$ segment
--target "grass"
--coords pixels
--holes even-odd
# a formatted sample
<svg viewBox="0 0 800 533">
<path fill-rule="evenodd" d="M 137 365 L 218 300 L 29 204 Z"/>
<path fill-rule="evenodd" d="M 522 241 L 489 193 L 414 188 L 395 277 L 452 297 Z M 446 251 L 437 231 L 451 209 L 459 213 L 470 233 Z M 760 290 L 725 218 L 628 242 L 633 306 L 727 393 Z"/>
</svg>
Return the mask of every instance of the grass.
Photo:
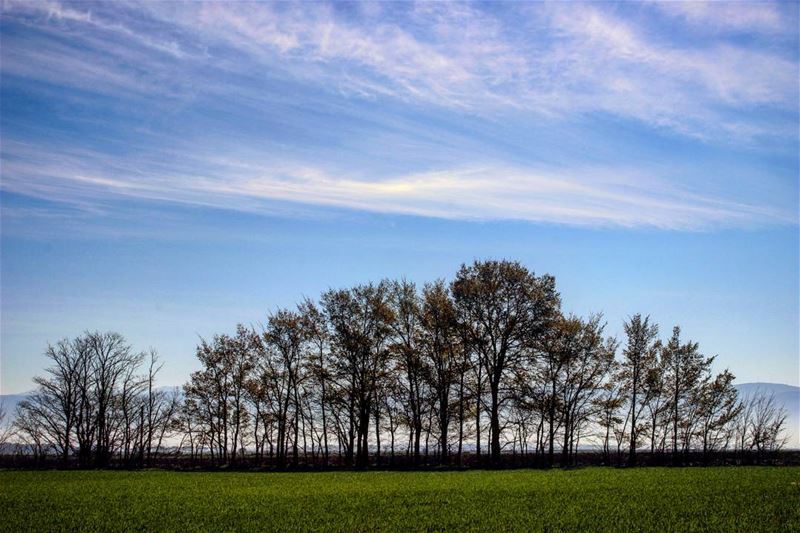
<svg viewBox="0 0 800 533">
<path fill-rule="evenodd" d="M 626 469 L 592 468 L 567 471 L 370 472 L 286 473 L 250 473 L 238 472 L 186 473 L 162 471 L 0 471 L 0 531 L 258 531 L 333 530 L 344 531 L 473 530 L 710 531 L 800 531 L 800 468 L 730 467 L 726 468 L 658 468 Z"/>
</svg>

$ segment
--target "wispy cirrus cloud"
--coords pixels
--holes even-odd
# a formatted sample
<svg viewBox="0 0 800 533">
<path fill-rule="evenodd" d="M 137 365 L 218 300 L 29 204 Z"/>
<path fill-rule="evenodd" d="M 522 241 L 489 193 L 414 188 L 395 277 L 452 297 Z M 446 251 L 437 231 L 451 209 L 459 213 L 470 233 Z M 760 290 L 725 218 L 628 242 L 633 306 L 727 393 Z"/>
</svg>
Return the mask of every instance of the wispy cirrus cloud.
<svg viewBox="0 0 800 533">
<path fill-rule="evenodd" d="M 700 230 L 713 228 L 796 223 L 794 214 L 788 210 L 729 199 L 714 198 L 634 169 L 593 167 L 553 168 L 520 168 L 499 163 L 383 176 L 378 179 L 367 174 L 333 172 L 310 164 L 270 161 L 249 161 L 211 156 L 205 158 L 177 157 L 184 164 L 164 164 L 159 154 L 122 162 L 101 154 L 84 151 L 42 152 L 32 147 L 12 146 L 3 158 L 6 190 L 46 199 L 56 198 L 81 208 L 99 203 L 111 208 L 128 198 L 275 214 L 310 216 L 303 206 L 353 209 L 371 212 L 465 220 L 516 220 L 585 226 L 648 227 L 675 230 Z"/>
<path fill-rule="evenodd" d="M 703 138 L 724 137 L 742 140 L 775 133 L 774 126 L 748 122 L 739 112 L 766 107 L 797 111 L 797 55 L 743 46 L 712 38 L 701 43 L 668 41 L 657 37 L 651 24 L 636 24 L 595 5 L 569 6 L 547 5 L 517 13 L 492 14 L 471 5 L 418 4 L 410 11 L 386 17 L 337 16 L 331 6 L 251 9 L 250 5 L 235 9 L 219 4 L 203 4 L 197 14 L 189 17 L 189 25 L 202 27 L 207 35 L 248 53 L 265 64 L 286 61 L 292 74 L 361 94 L 414 100 L 479 113 L 520 110 L 546 116 L 604 112 L 639 120 L 645 124 Z M 762 27 L 759 17 L 750 27 L 757 33 Z M 508 17 L 518 17 L 519 28 L 515 28 Z M 742 27 L 751 18 L 740 17 Z M 765 13 L 778 13 L 775 7 Z"/>
<path fill-rule="evenodd" d="M 34 28 L 69 35 L 69 44 L 60 42 L 39 50 L 12 46 L 5 63 L 7 72 L 69 84 L 140 88 L 145 83 L 181 85 L 181 79 L 166 84 L 168 73 L 180 73 L 184 85 L 200 91 L 206 82 L 213 88 L 227 71 L 249 72 L 264 76 L 287 75 L 336 90 L 369 97 L 389 97 L 481 113 L 515 110 L 544 114 L 607 112 L 701 137 L 728 136 L 747 138 L 750 134 L 769 134 L 771 128 L 745 122 L 732 111 L 764 107 L 797 111 L 797 56 L 790 51 L 776 53 L 775 46 L 753 47 L 715 38 L 692 41 L 670 41 L 657 36 L 658 19 L 626 18 L 598 5 L 544 5 L 490 12 L 470 4 L 416 4 L 412 7 L 375 5 L 344 10 L 330 4 L 167 3 L 124 6 L 113 4 L 9 3 L 4 4 L 6 17 L 19 17 Z M 797 12 L 783 5 L 713 5 L 693 3 L 654 4 L 651 15 L 665 10 L 701 25 L 715 20 L 754 31 L 787 32 L 784 20 Z M 129 42 L 123 45 L 103 37 L 114 34 Z M 154 96 L 159 96 L 157 86 L 149 87 Z"/>
<path fill-rule="evenodd" d="M 762 191 L 796 191 L 784 168 L 765 185 L 766 170 L 732 182 L 726 191 L 704 182 L 699 167 L 685 176 L 645 157 L 619 156 L 618 143 L 630 142 L 631 136 L 605 139 L 591 128 L 630 122 L 650 139 L 637 148 L 653 149 L 664 133 L 680 142 L 759 150 L 790 144 L 796 138 L 798 105 L 796 29 L 785 21 L 797 21 L 796 5 L 762 4 L 733 11 L 729 4 L 647 4 L 638 9 L 610 4 L 412 4 L 80 3 L 7 1 L 3 5 L 2 69 L 4 90 L 38 95 L 55 109 L 53 121 L 17 115 L 3 121 L 3 190 L 91 207 L 105 199 L 134 198 L 258 211 L 275 202 L 460 219 L 512 219 L 580 225 L 647 226 L 676 229 L 796 223 L 792 204 Z M 579 139 L 587 149 L 570 148 L 564 140 Z M 676 25 L 675 36 L 661 26 Z M 690 158 L 678 168 L 693 166 Z"/>
<path fill-rule="evenodd" d="M 781 10 L 781 6 L 776 3 L 759 1 L 755 2 L 744 2 L 676 1 L 672 2 L 656 1 L 652 5 L 667 15 L 679 18 L 694 27 L 704 32 L 713 31 L 779 34 L 793 31 L 793 22 L 791 17 Z"/>
</svg>

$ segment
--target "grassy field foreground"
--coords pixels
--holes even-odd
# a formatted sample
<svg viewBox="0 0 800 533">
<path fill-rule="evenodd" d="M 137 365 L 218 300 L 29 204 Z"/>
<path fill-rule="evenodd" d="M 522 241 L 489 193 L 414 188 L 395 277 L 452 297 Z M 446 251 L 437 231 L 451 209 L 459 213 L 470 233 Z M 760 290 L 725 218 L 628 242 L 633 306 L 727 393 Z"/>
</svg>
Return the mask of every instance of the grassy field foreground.
<svg viewBox="0 0 800 533">
<path fill-rule="evenodd" d="M 185 473 L 161 471 L 118 472 L 114 471 L 0 471 L 0 529 L 10 531 L 119 530 L 142 531 L 167 530 L 171 531 L 352 530 L 598 530 L 617 531 L 686 530 L 800 531 L 800 468 L 662 468 L 626 469 L 594 468 L 566 471 L 368 472 L 292 473 Z"/>
</svg>

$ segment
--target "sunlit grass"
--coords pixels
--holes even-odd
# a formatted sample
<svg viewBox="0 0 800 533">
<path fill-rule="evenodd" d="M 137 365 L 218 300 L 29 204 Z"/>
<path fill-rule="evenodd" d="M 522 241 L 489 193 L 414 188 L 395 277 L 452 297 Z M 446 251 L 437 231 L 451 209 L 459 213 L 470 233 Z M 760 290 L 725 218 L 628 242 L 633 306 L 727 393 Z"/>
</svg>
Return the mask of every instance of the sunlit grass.
<svg viewBox="0 0 800 533">
<path fill-rule="evenodd" d="M 138 531 L 167 530 L 171 531 L 352 530 L 565 530 L 644 531 L 661 530 L 800 531 L 800 468 L 728 468 L 664 468 L 626 469 L 594 468 L 566 471 L 370 472 L 290 473 L 184 473 L 160 471 L 117 472 L 109 471 L 0 472 L 0 529 L 11 531 L 119 530 Z"/>
</svg>

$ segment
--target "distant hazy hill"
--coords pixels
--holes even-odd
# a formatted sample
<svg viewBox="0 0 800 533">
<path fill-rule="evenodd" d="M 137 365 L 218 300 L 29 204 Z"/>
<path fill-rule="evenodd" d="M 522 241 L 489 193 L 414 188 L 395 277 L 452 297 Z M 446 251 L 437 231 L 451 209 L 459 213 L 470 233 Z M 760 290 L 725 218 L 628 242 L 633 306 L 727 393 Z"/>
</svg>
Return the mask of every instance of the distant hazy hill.
<svg viewBox="0 0 800 533">
<path fill-rule="evenodd" d="M 0 404 L 5 408 L 6 418 L 2 423 L 2 425 L 6 425 L 10 423 L 14 416 L 17 404 L 26 398 L 31 393 L 24 393 L 20 394 L 0 395 Z"/>
<path fill-rule="evenodd" d="M 787 444 L 788 448 L 800 449 L 800 387 L 785 384 L 765 383 L 742 383 L 744 384 L 735 385 L 741 397 L 763 394 L 769 395 L 770 394 L 774 395 L 776 402 L 784 406 L 788 413 L 787 430 L 789 440 Z"/>
<path fill-rule="evenodd" d="M 765 383 L 743 383 L 735 386 L 742 397 L 760 394 L 773 394 L 779 404 L 783 405 L 788 412 L 787 431 L 789 439 L 786 447 L 800 449 L 800 387 L 785 384 Z M 9 419 L 13 416 L 17 404 L 28 395 L 24 394 L 0 395 L 0 402 L 5 406 Z M 171 387 L 164 387 L 164 389 L 171 389 Z M 5 423 L 11 421 L 6 419 Z"/>
</svg>

